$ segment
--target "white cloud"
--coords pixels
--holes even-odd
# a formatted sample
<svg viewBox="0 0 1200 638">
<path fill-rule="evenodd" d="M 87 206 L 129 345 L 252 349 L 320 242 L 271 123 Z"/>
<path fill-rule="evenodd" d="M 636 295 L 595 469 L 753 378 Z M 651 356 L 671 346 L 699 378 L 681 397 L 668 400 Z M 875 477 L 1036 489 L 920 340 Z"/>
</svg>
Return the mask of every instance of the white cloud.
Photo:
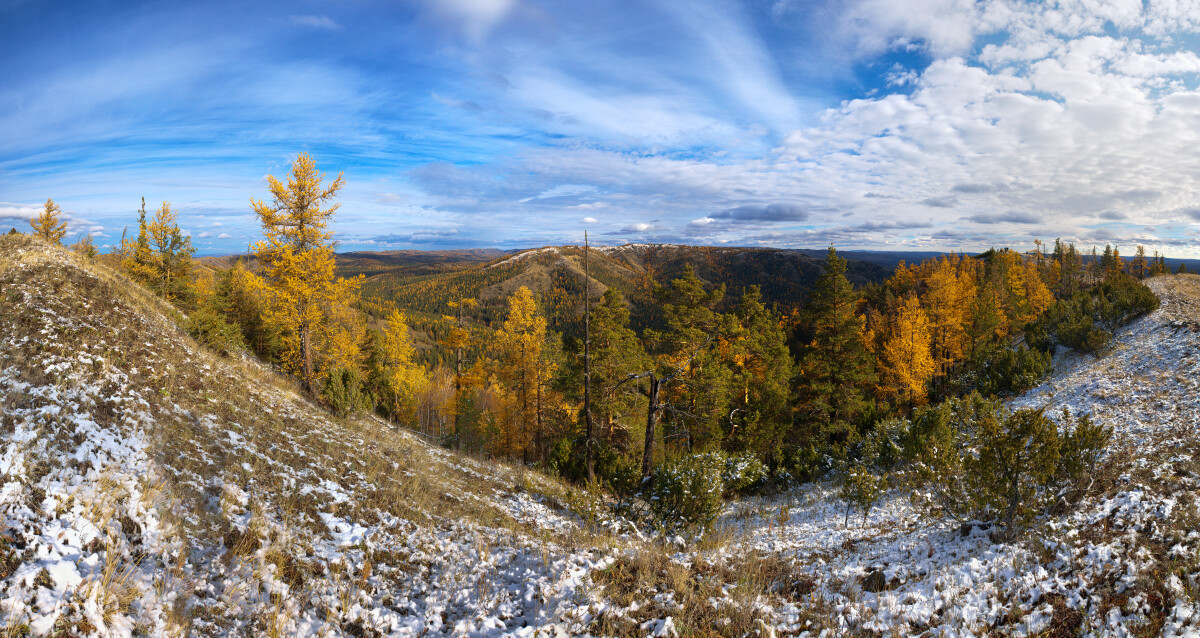
<svg viewBox="0 0 1200 638">
<path fill-rule="evenodd" d="M 216 237 L 219 239 L 225 240 L 226 239 L 231 239 L 232 237 L 233 236 L 227 233 L 221 233 Z"/>
<path fill-rule="evenodd" d="M 584 217 L 581 221 L 582 223 L 587 224 L 594 224 L 598 223 L 598 219 L 588 216 L 590 217 Z"/>
<path fill-rule="evenodd" d="M 329 17 L 324 15 L 293 15 L 288 18 L 292 24 L 303 26 L 316 29 L 335 31 L 339 31 L 343 29 L 341 25 Z"/>
</svg>

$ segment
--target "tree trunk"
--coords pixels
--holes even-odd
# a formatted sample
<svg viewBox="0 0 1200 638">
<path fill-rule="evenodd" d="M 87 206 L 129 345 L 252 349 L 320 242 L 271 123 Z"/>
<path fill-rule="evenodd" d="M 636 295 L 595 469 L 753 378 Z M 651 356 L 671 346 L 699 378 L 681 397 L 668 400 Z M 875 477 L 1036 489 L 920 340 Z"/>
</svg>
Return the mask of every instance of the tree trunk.
<svg viewBox="0 0 1200 638">
<path fill-rule="evenodd" d="M 653 457 L 653 449 L 655 437 L 655 425 L 657 420 L 659 385 L 659 379 L 650 373 L 649 377 L 648 406 L 645 433 L 645 442 L 642 469 L 643 477 L 649 477 L 651 473 L 651 468 Z"/>
<path fill-rule="evenodd" d="M 308 326 L 300 326 L 300 333 L 304 363 L 304 387 L 311 395 L 314 391 L 312 381 L 313 371 L 311 351 L 311 345 L 310 330 Z"/>
<path fill-rule="evenodd" d="M 588 256 L 589 255 L 587 235 L 585 230 L 585 251 L 584 255 L 585 285 L 585 327 L 584 350 L 584 411 L 586 426 L 586 468 L 588 485 L 595 484 L 594 464 L 594 432 L 590 401 L 590 280 Z"/>
</svg>

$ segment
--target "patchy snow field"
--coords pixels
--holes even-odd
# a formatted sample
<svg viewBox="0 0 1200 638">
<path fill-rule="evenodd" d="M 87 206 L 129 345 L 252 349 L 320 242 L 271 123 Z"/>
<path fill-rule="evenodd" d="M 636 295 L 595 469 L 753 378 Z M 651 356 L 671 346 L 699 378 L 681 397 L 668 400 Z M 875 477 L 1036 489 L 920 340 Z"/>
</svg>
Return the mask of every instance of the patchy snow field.
<svg viewBox="0 0 1200 638">
<path fill-rule="evenodd" d="M 1200 277 L 1151 280 L 1164 306 L 1116 335 L 1112 352 L 1098 361 L 1066 355 L 1047 384 L 1013 403 L 1086 411 L 1117 431 L 1104 463 L 1111 478 L 1072 513 L 1045 519 L 1017 544 L 994 544 L 985 531 L 925 519 L 899 490 L 888 495 L 864 522 L 856 512 L 845 527 L 843 506 L 832 487 L 815 484 L 775 498 L 730 503 L 716 532 L 694 551 L 648 541 L 600 507 L 593 496 L 539 475 L 438 450 L 375 419 L 335 420 L 297 396 L 287 381 L 252 361 L 219 358 L 195 347 L 169 317 L 173 311 L 107 270 L 21 237 L 0 239 L 0 616 L 6 635 L 111 636 L 332 636 L 791 635 L 1031 635 L 1197 635 L 1200 533 L 1197 508 L 1200 335 L 1197 331 Z"/>
</svg>

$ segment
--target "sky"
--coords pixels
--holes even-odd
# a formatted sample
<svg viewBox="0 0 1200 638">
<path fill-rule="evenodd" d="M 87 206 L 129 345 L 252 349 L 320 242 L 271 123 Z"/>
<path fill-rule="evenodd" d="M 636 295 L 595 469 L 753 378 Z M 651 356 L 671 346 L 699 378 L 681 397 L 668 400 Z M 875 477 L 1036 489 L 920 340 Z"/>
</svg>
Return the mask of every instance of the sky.
<svg viewBox="0 0 1200 638">
<path fill-rule="evenodd" d="M 443 0 L 241 3 L 0 1 L 0 229 L 27 226 L 49 196 L 63 207 L 70 240 L 89 232 L 101 246 L 116 243 L 145 198 L 151 212 L 168 200 L 201 254 L 240 253 L 262 236 L 249 200 L 268 199 L 267 175 L 284 178 L 297 153 L 308 152 L 328 177 L 346 177 L 333 227 L 341 250 L 516 248 L 580 243 L 585 229 L 596 244 L 657 243 L 782 247 L 973 251 L 993 246 L 1032 247 L 1034 238 L 1162 252 L 1175 257 L 1200 257 L 1200 0 L 1068 0 L 1042 3 L 1007 0 L 640 0 L 630 1 Z"/>
</svg>

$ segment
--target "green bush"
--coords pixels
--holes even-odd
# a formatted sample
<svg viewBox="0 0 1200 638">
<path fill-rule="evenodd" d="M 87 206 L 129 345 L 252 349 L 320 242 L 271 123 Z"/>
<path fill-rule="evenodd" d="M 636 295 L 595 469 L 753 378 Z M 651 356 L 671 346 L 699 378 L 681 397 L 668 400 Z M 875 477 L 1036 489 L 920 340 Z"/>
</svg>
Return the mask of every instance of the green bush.
<svg viewBox="0 0 1200 638">
<path fill-rule="evenodd" d="M 1156 295 L 1143 283 L 1127 275 L 1121 274 L 1057 302 L 1038 319 L 1026 328 L 1026 341 L 1033 347 L 1048 351 L 1060 345 L 1085 353 L 1097 354 L 1107 346 L 1113 331 L 1158 308 L 1160 302 Z"/>
<path fill-rule="evenodd" d="M 670 459 L 657 468 L 654 473 L 648 501 L 654 524 L 666 533 L 689 533 L 700 536 L 713 524 L 723 505 L 725 459 L 722 454 L 711 452 Z"/>
<path fill-rule="evenodd" d="M 370 408 L 371 404 L 369 397 L 363 392 L 362 381 L 357 371 L 340 368 L 336 368 L 327 373 L 321 396 L 335 415 L 344 417 L 359 413 Z"/>
<path fill-rule="evenodd" d="M 859 464 L 850 467 L 846 474 L 840 491 L 840 495 L 847 505 L 844 525 L 848 526 L 851 508 L 857 506 L 862 512 L 864 526 L 870 510 L 882 495 L 886 484 L 886 479 L 874 473 L 870 468 Z"/>
<path fill-rule="evenodd" d="M 729 494 L 746 494 L 765 485 L 768 477 L 768 468 L 754 455 L 750 453 L 742 453 L 742 454 L 726 457 L 722 476 L 725 492 Z"/>
<path fill-rule="evenodd" d="M 930 499 L 938 509 L 962 520 L 993 521 L 1003 526 L 1004 535 L 1010 538 L 1030 523 L 1033 517 L 1053 502 L 1069 503 L 1078 500 L 1090 485 L 1090 473 L 1112 434 L 1108 430 L 1094 425 L 1086 415 L 1074 419 L 1065 410 L 1059 424 L 1045 415 L 1041 409 L 1022 409 L 1010 412 L 998 402 L 974 395 L 917 412 L 908 434 L 906 453 L 912 457 L 923 481 L 917 487 L 918 496 Z"/>
<path fill-rule="evenodd" d="M 186 328 L 190 335 L 199 343 L 224 354 L 245 350 L 246 346 L 240 327 L 228 321 L 225 317 L 208 306 L 204 306 L 192 313 L 187 319 Z"/>
<path fill-rule="evenodd" d="M 1021 345 L 1015 348 L 992 344 L 986 344 L 976 349 L 973 355 L 957 370 L 950 384 L 952 393 L 956 395 L 965 395 L 975 391 L 985 396 L 1006 396 L 1018 394 L 1036 387 L 1053 369 L 1051 354 L 1047 349 L 1031 348 Z"/>
</svg>

